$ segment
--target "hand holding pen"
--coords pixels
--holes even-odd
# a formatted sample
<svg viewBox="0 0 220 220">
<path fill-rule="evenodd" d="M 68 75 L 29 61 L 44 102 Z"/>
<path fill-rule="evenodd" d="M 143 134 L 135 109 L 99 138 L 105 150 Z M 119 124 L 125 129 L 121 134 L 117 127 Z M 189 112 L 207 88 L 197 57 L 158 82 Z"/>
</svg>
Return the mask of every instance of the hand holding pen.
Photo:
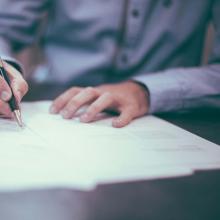
<svg viewBox="0 0 220 220">
<path fill-rule="evenodd" d="M 0 114 L 5 116 L 6 117 L 14 117 L 19 125 L 20 126 L 22 126 L 21 114 L 20 113 L 19 104 L 22 98 L 26 93 L 28 90 L 28 86 L 27 84 L 20 73 L 13 67 L 7 63 L 5 62 L 0 58 Z"/>
</svg>

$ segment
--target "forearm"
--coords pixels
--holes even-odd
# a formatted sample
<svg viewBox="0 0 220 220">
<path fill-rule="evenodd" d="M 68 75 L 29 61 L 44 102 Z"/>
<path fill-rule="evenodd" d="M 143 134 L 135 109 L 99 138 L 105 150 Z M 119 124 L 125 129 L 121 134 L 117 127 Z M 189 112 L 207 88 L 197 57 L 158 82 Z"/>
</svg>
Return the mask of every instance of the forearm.
<svg viewBox="0 0 220 220">
<path fill-rule="evenodd" d="M 220 90 L 220 65 L 207 65 L 207 66 L 195 68 L 182 68 L 170 69 L 166 71 L 138 76 L 133 79 L 137 80 L 146 85 L 149 91 L 150 95 L 150 113 L 160 112 L 164 112 L 201 106 L 209 104 L 210 105 L 219 105 L 220 99 L 219 100 Z M 213 101 L 209 102 L 210 98 Z"/>
</svg>

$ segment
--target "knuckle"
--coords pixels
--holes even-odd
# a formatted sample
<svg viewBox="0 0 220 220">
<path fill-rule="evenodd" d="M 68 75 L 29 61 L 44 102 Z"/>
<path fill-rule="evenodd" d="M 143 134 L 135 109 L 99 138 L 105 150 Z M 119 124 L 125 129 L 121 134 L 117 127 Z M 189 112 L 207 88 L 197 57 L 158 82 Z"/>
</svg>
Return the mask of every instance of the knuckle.
<svg viewBox="0 0 220 220">
<path fill-rule="evenodd" d="M 98 112 L 100 108 L 99 109 L 99 105 L 95 104 L 94 103 L 91 107 L 89 112 L 94 113 L 94 112 Z"/>
<path fill-rule="evenodd" d="M 92 87 L 87 87 L 86 89 L 85 87 L 85 92 L 92 95 L 96 95 L 97 93 L 96 89 Z"/>
<path fill-rule="evenodd" d="M 60 96 L 58 97 L 53 101 L 53 105 L 56 107 L 62 106 L 64 102 L 65 104 L 66 101 L 64 96 Z"/>
<path fill-rule="evenodd" d="M 75 92 L 75 88 L 71 88 L 69 89 L 64 93 L 67 94 L 73 94 Z"/>
<path fill-rule="evenodd" d="M 60 102 L 64 102 L 65 100 L 64 96 L 62 95 L 58 97 L 54 100 L 54 104 L 59 104 Z"/>
<path fill-rule="evenodd" d="M 103 96 L 104 94 L 107 98 L 108 97 L 112 96 L 111 92 L 107 92 L 109 91 L 103 93 Z"/>
<path fill-rule="evenodd" d="M 69 102 L 63 109 L 64 111 L 71 112 L 73 108 L 73 107 Z"/>
<path fill-rule="evenodd" d="M 80 87 L 73 87 L 69 89 L 68 88 L 67 93 L 74 94 L 82 89 L 78 88 Z"/>
<path fill-rule="evenodd" d="M 29 87 L 28 83 L 24 80 L 23 81 L 23 91 L 25 95 L 29 89 Z"/>
<path fill-rule="evenodd" d="M 80 101 L 75 99 L 72 99 L 70 102 L 70 106 L 73 107 L 73 106 L 76 107 L 80 106 Z"/>
<path fill-rule="evenodd" d="M 71 95 L 74 94 L 75 90 L 75 88 L 70 88 L 66 90 L 61 96 Z"/>
<path fill-rule="evenodd" d="M 111 93 L 109 92 L 104 92 L 103 95 L 105 98 L 113 100 L 113 97 Z"/>
<path fill-rule="evenodd" d="M 86 91 L 89 91 L 93 90 L 93 87 L 90 86 L 85 88 Z"/>
</svg>

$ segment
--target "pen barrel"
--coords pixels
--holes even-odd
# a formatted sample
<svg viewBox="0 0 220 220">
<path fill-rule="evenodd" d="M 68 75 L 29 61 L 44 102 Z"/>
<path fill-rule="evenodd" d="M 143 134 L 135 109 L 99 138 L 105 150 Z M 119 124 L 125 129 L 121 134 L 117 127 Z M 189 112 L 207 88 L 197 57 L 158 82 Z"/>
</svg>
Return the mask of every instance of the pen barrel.
<svg viewBox="0 0 220 220">
<path fill-rule="evenodd" d="M 19 110 L 19 107 L 15 98 L 13 96 L 8 102 L 9 105 L 11 110 L 14 111 L 15 110 Z"/>
</svg>

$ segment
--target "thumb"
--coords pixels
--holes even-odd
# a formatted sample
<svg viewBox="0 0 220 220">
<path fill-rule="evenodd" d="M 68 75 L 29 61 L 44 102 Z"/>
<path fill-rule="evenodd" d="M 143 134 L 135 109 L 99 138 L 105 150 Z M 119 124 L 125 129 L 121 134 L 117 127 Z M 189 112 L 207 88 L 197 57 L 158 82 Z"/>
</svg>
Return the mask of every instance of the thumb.
<svg viewBox="0 0 220 220">
<path fill-rule="evenodd" d="M 120 115 L 117 118 L 113 119 L 112 124 L 113 127 L 117 128 L 121 128 L 127 125 L 131 122 L 133 118 L 133 114 L 132 110 L 128 109 L 123 109 L 125 110 L 122 110 Z"/>
</svg>

